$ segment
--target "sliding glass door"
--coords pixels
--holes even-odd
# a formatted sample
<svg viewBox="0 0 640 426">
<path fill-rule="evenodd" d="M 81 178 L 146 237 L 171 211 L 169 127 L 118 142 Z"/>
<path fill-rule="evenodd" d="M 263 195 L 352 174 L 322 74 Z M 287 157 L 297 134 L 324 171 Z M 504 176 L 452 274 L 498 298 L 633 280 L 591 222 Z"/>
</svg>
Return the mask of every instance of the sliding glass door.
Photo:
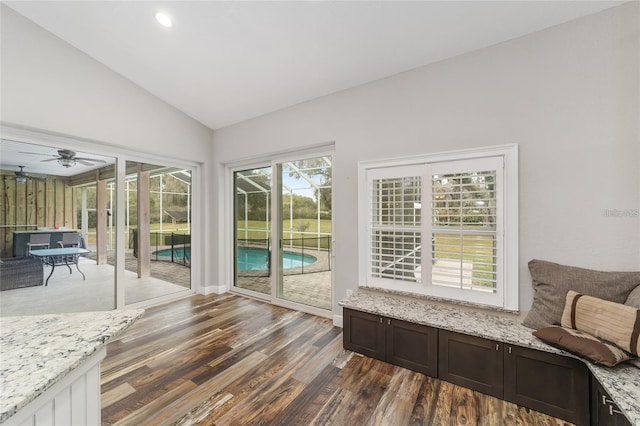
<svg viewBox="0 0 640 426">
<path fill-rule="evenodd" d="M 191 286 L 191 181 L 192 171 L 187 168 L 180 168 L 140 162 L 127 161 L 125 181 L 125 223 L 123 229 L 125 245 L 125 304 L 130 305 L 190 290 Z"/>
<path fill-rule="evenodd" d="M 271 189 L 272 173 L 272 166 L 267 166 L 237 171 L 234 173 L 235 200 L 234 205 L 235 232 L 234 239 L 234 283 L 235 287 L 251 292 L 267 295 L 271 295 L 271 228 L 270 209 L 272 193 Z"/>
<path fill-rule="evenodd" d="M 332 282 L 331 263 L 332 231 L 331 220 L 332 214 L 331 157 L 327 155 L 286 161 L 273 161 L 266 165 L 233 171 L 234 191 L 234 290 L 256 296 L 286 305 L 303 305 L 315 309 L 330 310 L 332 306 Z"/>
</svg>

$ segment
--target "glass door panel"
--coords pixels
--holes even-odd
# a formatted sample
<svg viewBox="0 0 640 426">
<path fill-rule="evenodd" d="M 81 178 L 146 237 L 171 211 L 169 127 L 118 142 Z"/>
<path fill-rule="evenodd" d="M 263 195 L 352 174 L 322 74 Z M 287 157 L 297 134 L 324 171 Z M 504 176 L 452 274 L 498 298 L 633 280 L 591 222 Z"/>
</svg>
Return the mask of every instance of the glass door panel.
<svg viewBox="0 0 640 426">
<path fill-rule="evenodd" d="M 235 190 L 234 215 L 234 287 L 241 289 L 266 295 L 271 295 L 271 278 L 273 269 L 271 263 L 271 228 L 272 166 L 234 172 L 234 186 Z"/>
<path fill-rule="evenodd" d="M 331 178 L 331 158 L 327 156 L 313 158 L 287 162 L 278 165 L 279 187 L 280 198 L 279 205 L 279 226 L 278 233 L 281 242 L 279 254 L 277 258 L 280 271 L 277 282 L 277 297 L 289 301 L 323 309 L 332 309 L 331 247 L 332 243 L 331 198 L 332 187 Z"/>
<path fill-rule="evenodd" d="M 125 304 L 129 305 L 191 289 L 191 170 L 166 166 L 126 161 L 125 194 L 125 227 L 124 231 L 125 251 Z"/>
</svg>

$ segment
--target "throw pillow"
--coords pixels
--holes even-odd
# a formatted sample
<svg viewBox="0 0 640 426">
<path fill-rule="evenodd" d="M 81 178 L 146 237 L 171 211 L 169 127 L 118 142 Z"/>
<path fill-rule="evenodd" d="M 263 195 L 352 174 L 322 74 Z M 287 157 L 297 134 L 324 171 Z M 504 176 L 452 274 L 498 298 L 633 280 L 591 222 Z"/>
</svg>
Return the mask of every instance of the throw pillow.
<svg viewBox="0 0 640 426">
<path fill-rule="evenodd" d="M 640 368 L 640 358 L 634 358 L 627 361 L 627 364 L 629 364 L 635 367 Z"/>
<path fill-rule="evenodd" d="M 631 291 L 640 284 L 640 272 L 607 272 L 562 265 L 556 263 L 539 260 L 531 260 L 528 265 L 531 274 L 534 291 L 534 296 L 531 309 L 523 321 L 523 325 L 535 329 L 560 324 L 562 313 L 564 308 L 566 295 L 569 290 L 574 290 L 580 293 L 619 303 L 624 303 Z"/>
<path fill-rule="evenodd" d="M 628 360 L 632 358 L 632 356 L 613 344 L 601 340 L 596 337 L 578 330 L 556 326 L 550 326 L 534 331 L 533 335 L 551 345 L 567 351 L 596 363 L 611 367 Z"/>
<path fill-rule="evenodd" d="M 580 294 L 571 290 L 567 293 L 565 307 L 560 325 L 566 328 L 568 327 L 582 331 L 615 344 L 626 351 L 637 356 L 640 351 L 640 309 L 634 307 Z"/>
<path fill-rule="evenodd" d="M 639 308 L 640 308 L 640 286 L 637 286 L 636 288 L 632 290 L 627 299 L 625 302 L 626 305 L 633 306 Z"/>
</svg>

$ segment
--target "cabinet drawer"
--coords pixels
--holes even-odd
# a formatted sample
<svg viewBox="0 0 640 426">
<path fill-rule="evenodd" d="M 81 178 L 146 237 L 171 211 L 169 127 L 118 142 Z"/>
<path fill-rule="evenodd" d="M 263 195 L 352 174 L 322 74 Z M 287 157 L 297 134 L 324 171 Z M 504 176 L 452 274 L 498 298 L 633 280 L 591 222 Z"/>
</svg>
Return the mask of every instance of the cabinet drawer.
<svg viewBox="0 0 640 426">
<path fill-rule="evenodd" d="M 449 382 L 463 386 L 499 398 L 503 398 L 503 345 L 486 339 L 440 330 L 439 335 L 439 353 L 438 364 L 439 378 Z"/>
</svg>

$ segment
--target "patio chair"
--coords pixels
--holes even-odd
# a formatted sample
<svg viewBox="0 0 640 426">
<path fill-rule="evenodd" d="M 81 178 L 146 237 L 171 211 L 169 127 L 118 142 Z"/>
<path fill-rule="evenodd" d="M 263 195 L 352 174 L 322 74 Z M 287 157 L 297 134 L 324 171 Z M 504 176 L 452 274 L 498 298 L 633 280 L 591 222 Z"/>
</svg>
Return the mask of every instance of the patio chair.
<svg viewBox="0 0 640 426">
<path fill-rule="evenodd" d="M 30 255 L 32 250 L 43 249 L 48 249 L 50 246 L 50 234 L 34 233 L 30 235 L 30 239 L 27 243 L 27 254 Z"/>
<path fill-rule="evenodd" d="M 62 233 L 62 239 L 57 243 L 61 248 L 70 247 L 80 247 L 80 235 L 76 232 L 71 232 L 69 233 Z M 59 256 L 56 261 L 56 262 L 60 263 L 64 262 L 69 269 L 70 273 L 72 273 L 72 270 L 70 264 L 77 263 L 78 259 L 75 258 L 75 254 L 70 256 Z"/>
<path fill-rule="evenodd" d="M 80 243 L 79 233 L 75 232 L 71 232 L 69 233 L 64 233 L 62 234 L 62 238 L 59 242 L 58 240 L 58 244 L 61 248 L 68 247 L 79 247 Z"/>
</svg>

